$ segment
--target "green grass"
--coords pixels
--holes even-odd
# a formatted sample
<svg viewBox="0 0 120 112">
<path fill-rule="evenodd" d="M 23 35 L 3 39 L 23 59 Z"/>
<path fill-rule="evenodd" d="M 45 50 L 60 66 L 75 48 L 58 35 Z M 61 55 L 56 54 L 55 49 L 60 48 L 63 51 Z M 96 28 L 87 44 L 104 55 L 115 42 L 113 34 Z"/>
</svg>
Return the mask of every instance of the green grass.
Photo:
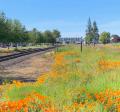
<svg viewBox="0 0 120 112">
<path fill-rule="evenodd" d="M 28 94 L 26 93 L 30 93 L 34 91 L 46 96 L 48 96 L 58 107 L 62 107 L 62 105 L 71 105 L 75 96 L 80 93 L 84 88 L 87 92 L 92 93 L 98 93 L 107 89 L 115 90 L 119 90 L 120 88 L 120 68 L 118 68 L 110 70 L 102 71 L 98 71 L 98 62 L 101 58 L 106 60 L 115 61 L 120 61 L 119 50 L 111 50 L 110 48 L 98 47 L 83 47 L 83 51 L 81 54 L 79 46 L 71 45 L 67 46 L 65 46 L 60 48 L 55 52 L 59 53 L 60 52 L 71 51 L 71 50 L 78 53 L 80 55 L 74 56 L 69 56 L 63 57 L 67 60 L 69 60 L 80 59 L 80 63 L 71 63 L 68 65 L 66 65 L 69 72 L 69 76 L 68 74 L 67 78 L 63 78 L 59 77 L 55 79 L 49 78 L 48 78 L 44 84 L 36 85 L 34 83 L 30 84 L 26 84 L 25 86 L 18 88 L 16 86 L 11 89 L 10 91 L 6 91 L 6 93 L 5 93 L 9 98 L 11 100 L 17 100 L 25 98 Z M 97 107 L 102 109 L 102 106 L 98 105 L 99 106 Z M 64 71 L 64 68 L 61 69 Z M 63 76 L 65 75 L 63 74 L 62 74 Z"/>
</svg>

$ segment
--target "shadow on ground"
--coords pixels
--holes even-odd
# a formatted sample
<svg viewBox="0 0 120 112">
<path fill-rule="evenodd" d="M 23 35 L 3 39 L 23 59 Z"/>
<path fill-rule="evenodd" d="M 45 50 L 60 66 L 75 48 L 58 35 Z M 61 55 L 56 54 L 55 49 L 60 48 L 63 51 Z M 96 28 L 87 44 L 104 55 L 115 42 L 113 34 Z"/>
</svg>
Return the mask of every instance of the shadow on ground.
<svg viewBox="0 0 120 112">
<path fill-rule="evenodd" d="M 20 77 L 0 77 L 0 85 L 2 85 L 4 83 L 10 83 L 10 85 L 13 81 L 14 80 L 22 82 L 35 82 L 36 80 L 37 79 L 32 79 Z"/>
</svg>

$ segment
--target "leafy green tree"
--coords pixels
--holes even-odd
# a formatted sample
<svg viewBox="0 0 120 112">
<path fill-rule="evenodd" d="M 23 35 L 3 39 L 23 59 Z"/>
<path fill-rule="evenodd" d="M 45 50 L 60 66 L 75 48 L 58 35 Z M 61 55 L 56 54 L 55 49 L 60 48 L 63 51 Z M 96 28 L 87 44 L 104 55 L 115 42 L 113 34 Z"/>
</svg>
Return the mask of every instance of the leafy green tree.
<svg viewBox="0 0 120 112">
<path fill-rule="evenodd" d="M 6 39 L 6 17 L 4 12 L 0 12 L 0 43 L 4 43 Z"/>
<path fill-rule="evenodd" d="M 33 41 L 34 35 L 32 31 L 28 31 L 29 41 L 29 43 L 33 43 Z"/>
<path fill-rule="evenodd" d="M 54 39 L 54 44 L 56 42 L 57 38 L 61 37 L 61 35 L 59 31 L 57 30 L 53 30 L 52 34 Z"/>
<path fill-rule="evenodd" d="M 20 42 L 25 45 L 29 42 L 29 35 L 27 30 L 26 29 L 24 25 L 22 29 L 21 32 L 22 30 L 21 37 L 20 41 L 21 40 Z"/>
<path fill-rule="evenodd" d="M 20 21 L 18 20 L 13 20 L 13 39 L 12 37 L 13 44 L 14 42 L 17 48 L 17 44 L 20 43 L 21 43 L 22 39 L 21 40 L 22 36 L 22 29 L 23 27 Z"/>
<path fill-rule="evenodd" d="M 88 35 L 86 35 L 85 40 L 86 43 L 89 44 L 93 41 L 93 39 L 94 35 L 92 33 Z"/>
<path fill-rule="evenodd" d="M 18 20 L 14 19 L 16 20 L 8 19 L 6 16 L 4 12 L 0 12 L 0 44 L 2 44 L 6 46 L 7 44 L 8 48 L 12 44 L 16 46 L 16 48 L 18 44 L 21 45 L 27 44 L 28 43 L 32 43 L 33 45 L 43 43 L 54 43 L 56 42 L 56 38 L 60 37 L 60 32 L 57 30 L 50 31 L 48 30 L 44 32 L 43 33 L 39 31 L 35 28 L 34 27 L 32 31 L 27 31 L 27 30 L 23 24 L 22 26 L 22 23 Z"/>
<path fill-rule="evenodd" d="M 5 13 L 1 12 L 0 15 L 0 43 L 1 43 L 6 46 L 7 45 L 9 49 L 10 44 L 12 41 L 13 32 L 12 25 L 13 27 L 12 20 L 11 19 L 7 19 L 5 15 Z"/>
<path fill-rule="evenodd" d="M 52 32 L 48 30 L 46 30 L 43 35 L 44 35 L 45 43 L 54 43 L 54 38 Z"/>
<path fill-rule="evenodd" d="M 102 34 L 101 32 L 100 38 L 100 42 L 104 44 L 111 42 L 110 41 L 110 33 L 108 32 L 103 32 Z"/>
<path fill-rule="evenodd" d="M 39 44 L 44 43 L 44 38 L 43 33 L 39 32 L 38 33 L 38 37 L 36 43 L 37 43 Z"/>
<path fill-rule="evenodd" d="M 4 42 L 7 44 L 7 45 L 9 49 L 10 44 L 11 46 L 13 35 L 13 23 L 11 19 L 7 19 L 6 22 L 6 32 L 5 36 L 6 34 L 5 38 L 6 37 Z"/>
<path fill-rule="evenodd" d="M 33 30 L 29 32 L 29 38 L 30 38 L 29 42 L 34 44 L 32 45 L 35 45 L 36 44 L 39 37 L 38 33 L 39 31 L 35 28 L 33 28 Z"/>
</svg>

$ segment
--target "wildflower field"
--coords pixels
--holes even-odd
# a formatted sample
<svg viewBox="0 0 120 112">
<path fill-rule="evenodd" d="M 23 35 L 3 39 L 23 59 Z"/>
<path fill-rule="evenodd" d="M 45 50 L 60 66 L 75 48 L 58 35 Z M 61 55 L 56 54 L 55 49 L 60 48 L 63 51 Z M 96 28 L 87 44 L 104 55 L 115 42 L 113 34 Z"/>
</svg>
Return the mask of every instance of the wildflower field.
<svg viewBox="0 0 120 112">
<path fill-rule="evenodd" d="M 7 84 L 0 86 L 0 112 L 120 112 L 120 54 L 120 48 L 115 46 L 95 46 L 97 47 L 89 46 L 84 46 L 81 54 L 79 45 L 68 45 L 58 48 L 52 55 L 54 58 L 54 62 L 52 65 L 51 70 L 47 73 L 38 78 L 36 82 L 28 83 L 24 83 L 14 80 L 12 84 Z"/>
</svg>

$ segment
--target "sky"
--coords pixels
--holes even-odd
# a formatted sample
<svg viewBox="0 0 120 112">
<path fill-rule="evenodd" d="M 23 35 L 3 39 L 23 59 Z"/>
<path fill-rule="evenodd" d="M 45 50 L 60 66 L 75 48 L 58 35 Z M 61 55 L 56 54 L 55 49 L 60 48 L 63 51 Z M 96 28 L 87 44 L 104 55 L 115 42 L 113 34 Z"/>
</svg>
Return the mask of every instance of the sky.
<svg viewBox="0 0 120 112">
<path fill-rule="evenodd" d="M 16 19 L 20 20 L 26 27 L 29 31 L 30 30 L 35 27 L 36 28 L 41 31 L 57 29 L 61 32 L 62 37 L 69 37 L 84 36 L 87 25 L 88 18 L 90 17 L 92 22 L 95 20 L 97 23 L 99 30 L 100 33 L 104 31 L 108 31 L 112 34 L 116 34 L 120 35 L 120 0 L 0 0 L 0 11 L 4 11 L 5 12 L 7 17 L 9 18 Z"/>
</svg>

